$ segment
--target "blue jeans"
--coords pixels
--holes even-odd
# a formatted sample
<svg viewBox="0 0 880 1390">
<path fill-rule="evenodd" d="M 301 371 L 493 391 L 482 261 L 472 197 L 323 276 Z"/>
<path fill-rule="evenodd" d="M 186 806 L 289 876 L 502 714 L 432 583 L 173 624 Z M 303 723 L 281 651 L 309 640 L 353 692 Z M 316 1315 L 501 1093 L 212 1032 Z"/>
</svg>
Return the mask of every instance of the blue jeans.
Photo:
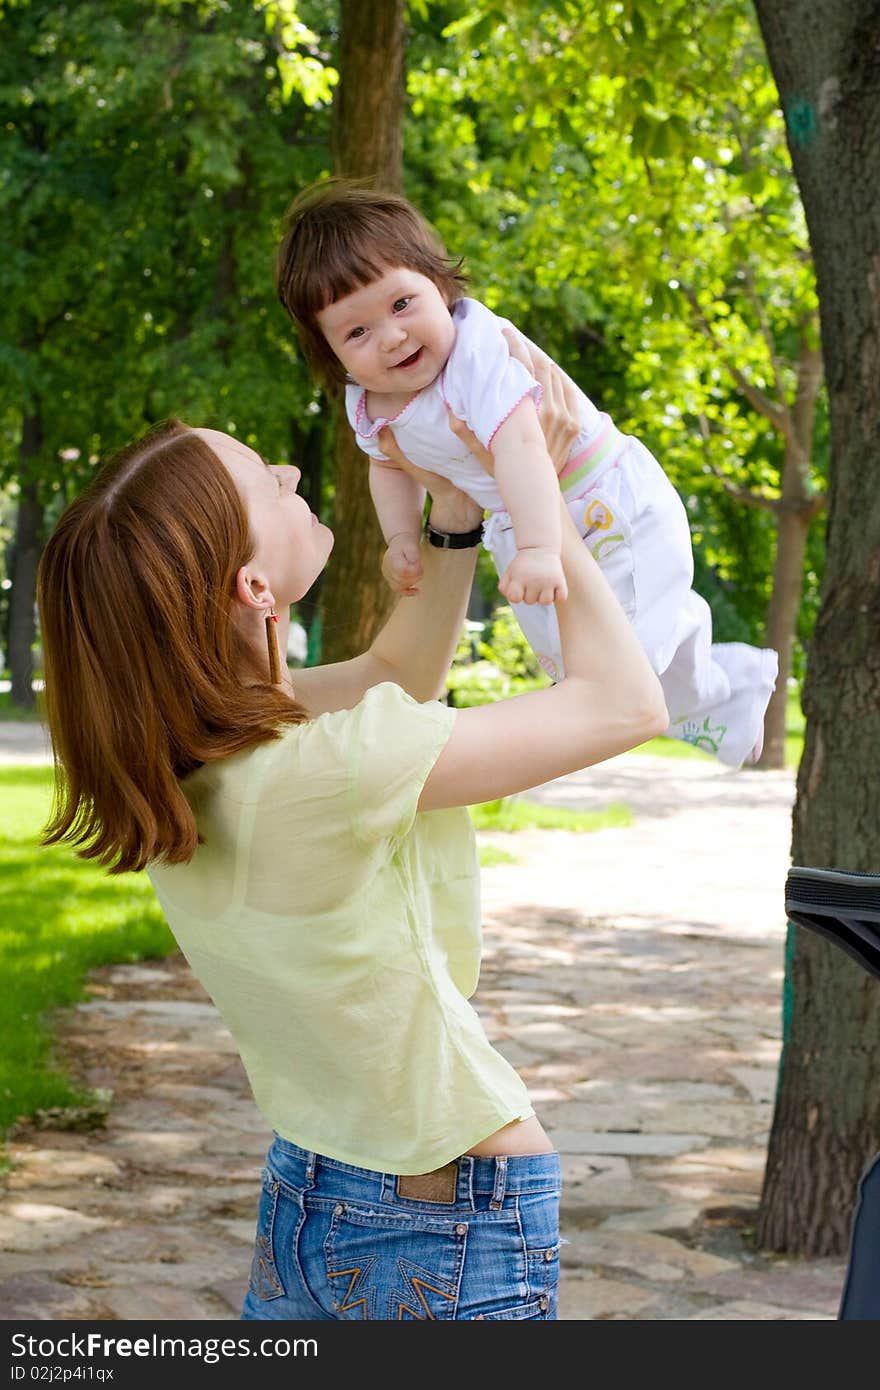
<svg viewBox="0 0 880 1390">
<path fill-rule="evenodd" d="M 849 1257 L 838 1316 L 839 1320 L 880 1320 L 880 1154 L 876 1154 L 862 1173 L 858 1186 L 856 1202 L 852 1218 Z"/>
<path fill-rule="evenodd" d="M 263 1177 L 250 1284 L 240 1317 L 245 1320 L 408 1320 L 555 1319 L 558 1296 L 560 1164 L 558 1153 L 502 1157 L 463 1156 L 440 1171 L 442 1185 L 427 1199 L 405 1195 L 408 1179 L 357 1167 L 311 1153 L 277 1136 L 268 1151 Z"/>
</svg>

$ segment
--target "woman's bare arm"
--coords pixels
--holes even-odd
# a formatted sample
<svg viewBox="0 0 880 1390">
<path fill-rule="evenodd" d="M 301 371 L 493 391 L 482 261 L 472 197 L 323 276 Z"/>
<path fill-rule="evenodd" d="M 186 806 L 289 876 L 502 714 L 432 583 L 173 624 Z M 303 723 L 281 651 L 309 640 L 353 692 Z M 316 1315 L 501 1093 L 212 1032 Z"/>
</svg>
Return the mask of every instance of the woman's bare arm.
<svg viewBox="0 0 880 1390">
<path fill-rule="evenodd" d="M 472 586 L 478 547 L 456 550 L 433 547 L 423 540 L 421 544 L 422 571 L 417 591 L 400 597 L 386 622 L 366 652 L 348 661 L 299 670 L 294 676 L 296 695 L 312 713 L 355 707 L 368 688 L 383 681 L 394 681 L 421 702 L 441 696 L 462 628 Z M 483 515 L 480 507 L 446 480 L 417 469 L 402 455 L 389 429 L 381 439 L 383 451 L 431 493 L 430 521 L 438 530 L 466 533 L 477 528 Z"/>
<path fill-rule="evenodd" d="M 516 793 L 611 757 L 665 731 L 669 722 L 661 687 L 616 597 L 577 532 L 562 503 L 562 558 L 568 584 L 568 599 L 556 603 L 566 677 L 551 688 L 457 712 L 453 731 L 425 783 L 419 803 L 420 811 L 472 804 Z"/>
</svg>

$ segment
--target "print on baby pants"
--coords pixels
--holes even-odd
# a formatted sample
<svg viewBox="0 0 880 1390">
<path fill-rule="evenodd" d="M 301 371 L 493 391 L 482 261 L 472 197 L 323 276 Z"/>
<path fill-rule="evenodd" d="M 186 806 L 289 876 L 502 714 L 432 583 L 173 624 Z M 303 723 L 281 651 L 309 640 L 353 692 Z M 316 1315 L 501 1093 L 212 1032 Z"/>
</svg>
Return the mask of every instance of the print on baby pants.
<svg viewBox="0 0 880 1390">
<path fill-rule="evenodd" d="M 613 513 L 607 503 L 597 497 L 589 502 L 584 515 L 584 524 L 587 534 L 585 538 L 594 557 L 598 561 L 624 539 L 623 533 L 619 531 L 611 534 L 602 534 L 594 541 L 589 533 L 594 532 L 609 533 L 614 521 Z"/>
<path fill-rule="evenodd" d="M 682 726 L 681 737 L 683 741 L 710 753 L 717 754 L 727 731 L 726 725 L 720 724 L 714 726 L 710 723 L 710 719 L 706 717 L 701 725 L 692 720 L 685 721 Z"/>
</svg>

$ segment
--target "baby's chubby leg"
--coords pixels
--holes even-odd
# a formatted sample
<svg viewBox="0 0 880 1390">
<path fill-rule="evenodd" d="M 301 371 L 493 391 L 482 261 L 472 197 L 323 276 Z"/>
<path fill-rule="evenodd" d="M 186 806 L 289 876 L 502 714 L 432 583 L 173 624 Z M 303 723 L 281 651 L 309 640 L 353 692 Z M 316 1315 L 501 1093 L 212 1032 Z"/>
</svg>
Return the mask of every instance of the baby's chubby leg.
<svg viewBox="0 0 880 1390">
<path fill-rule="evenodd" d="M 611 509 L 617 504 L 621 526 L 612 529 L 629 530 L 628 552 L 596 557 L 617 592 L 621 581 L 613 579 L 613 565 L 632 561 L 633 625 L 661 682 L 670 716 L 668 735 L 700 747 L 733 768 L 752 760 L 760 743 L 765 712 L 777 678 L 778 654 L 745 643 L 714 643 L 711 612 L 705 600 L 693 590 L 693 555 L 686 509 L 657 461 L 640 442 L 634 440 L 617 470 L 599 484 L 596 494 L 607 492 Z"/>
<path fill-rule="evenodd" d="M 671 663 L 660 677 L 671 721 L 667 734 L 713 754 L 723 763 L 734 768 L 754 760 L 760 745 L 765 712 L 775 685 L 778 668 L 777 652 L 743 643 L 712 643 L 711 614 L 705 600 L 691 590 L 680 610 L 680 641 Z"/>
<path fill-rule="evenodd" d="M 593 485 L 566 500 L 570 514 L 637 633 L 654 670 L 660 678 L 671 719 L 668 734 L 714 754 L 723 762 L 735 767 L 750 759 L 760 739 L 764 714 L 776 682 L 777 653 L 740 643 L 713 644 L 711 612 L 705 600 L 693 591 L 693 560 L 688 520 L 682 502 L 655 458 L 635 439 L 617 465 L 603 471 Z M 541 665 L 555 681 L 564 675 L 555 608 L 518 604 L 511 608 Z M 488 522 L 485 542 L 501 575 L 515 552 L 515 539 L 509 516 L 499 511 Z"/>
</svg>

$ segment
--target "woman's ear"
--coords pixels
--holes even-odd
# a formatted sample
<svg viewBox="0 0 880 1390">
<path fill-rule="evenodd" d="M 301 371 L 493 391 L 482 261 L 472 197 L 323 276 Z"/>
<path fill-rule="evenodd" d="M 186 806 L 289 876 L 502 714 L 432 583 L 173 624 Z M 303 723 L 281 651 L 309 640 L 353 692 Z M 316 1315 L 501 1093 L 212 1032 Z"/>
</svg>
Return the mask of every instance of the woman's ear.
<svg viewBox="0 0 880 1390">
<path fill-rule="evenodd" d="M 263 577 L 248 567 L 244 566 L 237 571 L 235 584 L 237 597 L 239 601 L 245 608 L 265 613 L 275 606 L 274 597 L 267 583 Z"/>
</svg>

